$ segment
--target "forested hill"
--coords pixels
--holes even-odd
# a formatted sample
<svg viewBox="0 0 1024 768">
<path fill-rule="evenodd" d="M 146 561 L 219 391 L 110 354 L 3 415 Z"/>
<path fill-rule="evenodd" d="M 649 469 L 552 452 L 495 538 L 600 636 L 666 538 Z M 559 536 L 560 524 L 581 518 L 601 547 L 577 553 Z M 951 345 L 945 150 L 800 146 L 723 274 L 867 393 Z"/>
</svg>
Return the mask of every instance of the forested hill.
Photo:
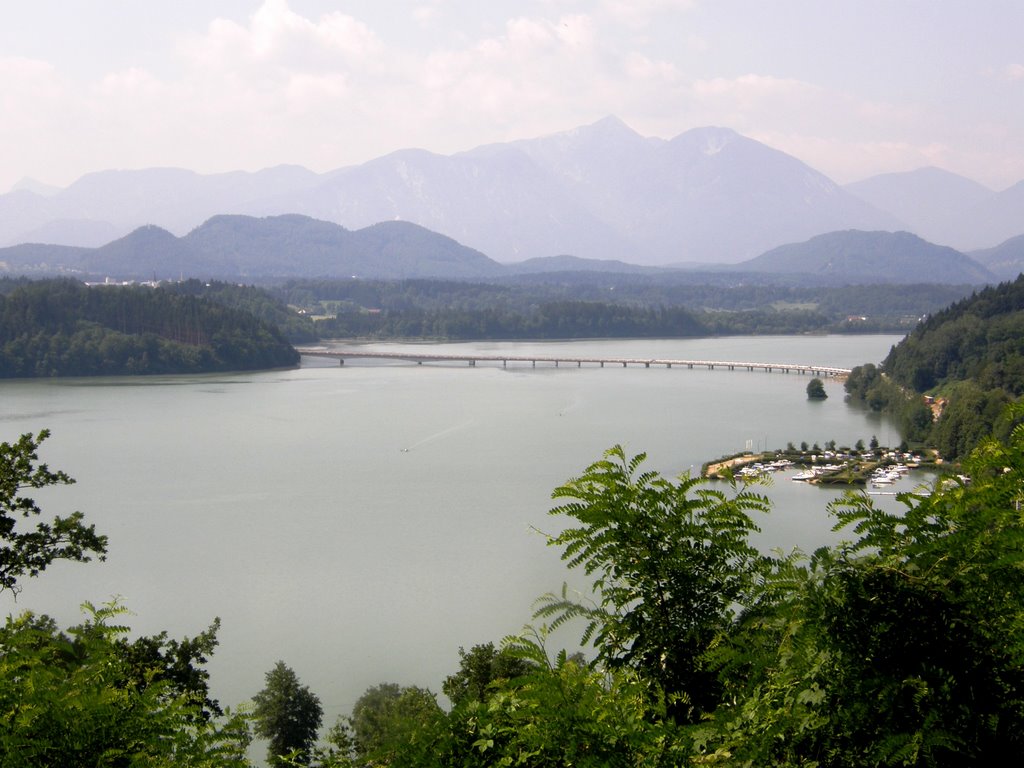
<svg viewBox="0 0 1024 768">
<path fill-rule="evenodd" d="M 112 286 L 88 287 L 72 280 L 50 280 L 17 285 L 8 292 L 0 292 L 0 377 L 31 377 L 185 373 L 273 368 L 298 364 L 298 355 L 276 327 L 247 312 L 184 291 L 138 286 Z"/>
<path fill-rule="evenodd" d="M 1000 388 L 1015 396 L 1024 395 L 1024 274 L 1014 281 L 987 288 L 932 315 L 918 325 L 906 339 L 892 350 L 884 363 L 884 370 L 900 384 L 921 392 L 959 381 L 972 380 L 984 389 Z"/>
<path fill-rule="evenodd" d="M 999 437 L 1006 437 L 1013 424 L 1003 417 L 1007 403 L 1024 395 L 1024 274 L 1016 280 L 985 289 L 934 314 L 918 324 L 909 336 L 891 350 L 880 370 L 870 364 L 855 368 L 846 382 L 847 393 L 874 409 L 894 413 L 905 438 L 934 445 L 946 459 L 963 457 L 985 436 L 993 432 Z M 926 393 L 936 396 L 940 415 L 935 421 L 919 395 Z"/>
</svg>

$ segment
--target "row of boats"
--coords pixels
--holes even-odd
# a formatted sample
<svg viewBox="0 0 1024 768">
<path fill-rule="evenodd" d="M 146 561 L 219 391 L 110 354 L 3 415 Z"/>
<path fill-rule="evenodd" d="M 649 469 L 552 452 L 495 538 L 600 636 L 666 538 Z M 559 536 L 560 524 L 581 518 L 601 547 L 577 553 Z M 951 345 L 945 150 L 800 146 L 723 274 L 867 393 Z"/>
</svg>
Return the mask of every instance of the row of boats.
<svg viewBox="0 0 1024 768">
<path fill-rule="evenodd" d="M 752 478 L 764 476 L 772 473 L 789 469 L 794 466 L 794 462 L 786 459 L 779 459 L 769 462 L 757 462 L 743 466 L 735 472 L 735 477 L 740 478 Z"/>
<path fill-rule="evenodd" d="M 880 487 L 893 484 L 904 477 L 909 472 L 910 467 L 904 464 L 896 464 L 877 467 L 872 472 L 868 480 L 873 487 Z"/>
<path fill-rule="evenodd" d="M 881 465 L 873 469 L 866 479 L 875 488 L 894 484 L 910 471 L 911 466 L 906 463 L 897 462 Z M 787 470 L 795 466 L 795 462 L 784 458 L 769 462 L 756 462 L 744 466 L 735 472 L 735 477 L 752 479 Z M 849 468 L 846 464 L 828 463 L 810 467 L 794 474 L 791 479 L 800 482 L 808 482 L 823 478 Z"/>
<path fill-rule="evenodd" d="M 873 469 L 866 480 L 873 487 L 880 487 L 894 484 L 907 475 L 911 468 L 908 464 L 901 463 L 881 465 Z M 807 482 L 833 474 L 847 468 L 843 465 L 835 464 L 825 464 L 827 465 L 816 466 L 793 475 L 792 480 Z"/>
</svg>

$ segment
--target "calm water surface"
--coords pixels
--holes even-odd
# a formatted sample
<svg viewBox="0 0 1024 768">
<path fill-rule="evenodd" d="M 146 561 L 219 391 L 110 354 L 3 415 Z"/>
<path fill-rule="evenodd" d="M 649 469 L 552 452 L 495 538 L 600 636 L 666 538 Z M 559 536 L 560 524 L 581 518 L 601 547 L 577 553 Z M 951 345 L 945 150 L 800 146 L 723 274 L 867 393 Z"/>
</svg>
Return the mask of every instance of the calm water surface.
<svg viewBox="0 0 1024 768">
<path fill-rule="evenodd" d="M 37 495 L 49 515 L 79 509 L 111 540 L 107 563 L 56 566 L 26 586 L 17 603 L 0 596 L 7 612 L 30 608 L 74 623 L 81 601 L 103 602 L 116 595 L 135 613 L 131 623 L 139 632 L 193 635 L 221 616 L 221 645 L 211 664 L 214 693 L 223 704 L 238 705 L 262 687 L 264 673 L 283 658 L 323 700 L 328 724 L 369 686 L 387 680 L 439 690 L 442 678 L 456 669 L 458 647 L 499 639 L 529 621 L 533 599 L 565 582 L 583 587 L 583 580 L 567 572 L 536 530 L 554 530 L 550 492 L 619 442 L 631 453 L 648 452 L 648 466 L 673 477 L 722 454 L 795 442 L 896 440 L 893 426 L 844 403 L 840 383 L 827 382 L 828 401 L 808 402 L 805 375 L 720 370 L 520 367 L 351 362 L 343 366 L 308 358 L 299 369 L 251 375 L 0 382 L 0 440 L 45 427 L 53 432 L 40 458 L 75 477 L 78 484 Z M 898 337 L 874 336 L 436 345 L 440 351 L 530 353 L 790 362 L 849 367 L 881 360 Z M 830 537 L 825 505 L 835 494 L 779 478 L 771 491 L 777 510 L 763 522 L 763 545 L 812 548 Z"/>
</svg>

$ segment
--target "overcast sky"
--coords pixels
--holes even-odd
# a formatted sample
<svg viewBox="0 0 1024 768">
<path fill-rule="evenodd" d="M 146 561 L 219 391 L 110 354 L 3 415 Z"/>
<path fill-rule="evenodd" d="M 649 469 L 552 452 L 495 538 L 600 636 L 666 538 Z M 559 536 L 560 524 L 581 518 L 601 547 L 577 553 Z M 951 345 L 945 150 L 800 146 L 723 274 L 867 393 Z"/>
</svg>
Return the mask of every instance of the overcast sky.
<svg viewBox="0 0 1024 768">
<path fill-rule="evenodd" d="M 1013 0 L 408 0 L 0 0 L 0 192 L 25 177 L 64 187 L 85 173 L 109 168 L 182 167 L 206 173 L 297 163 L 320 172 L 368 160 L 401 148 L 418 147 L 446 154 L 485 144 L 565 131 L 615 114 L 641 134 L 669 138 L 698 126 L 722 125 L 792 154 L 841 183 L 934 164 L 1000 190 L 1024 178 L 1024 2 Z"/>
</svg>

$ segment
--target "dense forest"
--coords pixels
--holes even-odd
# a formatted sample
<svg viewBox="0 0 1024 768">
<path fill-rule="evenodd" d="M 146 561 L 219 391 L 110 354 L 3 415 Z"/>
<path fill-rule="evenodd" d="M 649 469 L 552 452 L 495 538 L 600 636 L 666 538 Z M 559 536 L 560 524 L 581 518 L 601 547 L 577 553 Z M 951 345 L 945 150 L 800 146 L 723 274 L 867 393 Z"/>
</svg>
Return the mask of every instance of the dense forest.
<svg viewBox="0 0 1024 768">
<path fill-rule="evenodd" d="M 120 375 L 256 369 L 296 364 L 297 356 L 289 346 L 329 338 L 473 340 L 477 339 L 666 338 L 743 334 L 907 332 L 922 315 L 968 293 L 966 287 L 928 285 L 912 291 L 891 286 L 801 287 L 725 281 L 720 275 L 701 285 L 674 279 L 656 280 L 649 275 L 556 273 L 537 283 L 534 276 L 484 283 L 429 280 L 293 280 L 277 285 L 258 287 L 194 280 L 165 283 L 156 288 L 139 286 L 97 286 L 90 288 L 71 280 L 0 279 L 0 377 Z"/>
<path fill-rule="evenodd" d="M 1004 437 L 1013 425 L 1002 417 L 1007 403 L 1024 395 L 1024 275 L 1016 280 L 987 288 L 927 317 L 899 344 L 894 347 L 879 368 L 870 364 L 855 369 L 845 385 L 850 396 L 874 409 L 891 411 L 899 419 L 902 431 L 910 439 L 931 444 L 949 459 L 965 455 L 982 437 L 993 431 Z M 935 400 L 941 413 L 936 420 L 922 398 L 926 394 Z"/>
<path fill-rule="evenodd" d="M 383 281 L 363 280 L 293 280 L 267 290 L 282 301 L 316 317 L 316 333 L 323 338 L 367 337 L 371 338 L 494 339 L 631 337 L 678 337 L 729 334 L 767 334 L 821 332 L 907 332 L 924 315 L 968 294 L 969 287 L 924 285 L 912 288 L 891 286 L 795 287 L 707 274 L 716 281 L 699 284 L 683 281 L 678 277 L 616 274 L 550 274 L 484 283 L 426 280 Z"/>
<path fill-rule="evenodd" d="M 170 289 L 135 286 L 87 286 L 71 280 L 48 280 L 24 283 L 12 282 L 0 294 L 0 377 L 37 377 L 184 373 L 271 368 L 298 364 L 298 355 L 276 327 L 241 309 L 227 306 L 228 295 L 221 303 L 199 295 L 198 287 L 185 284 Z"/>
<path fill-rule="evenodd" d="M 865 493 L 847 497 L 829 508 L 850 541 L 806 554 L 761 553 L 751 541 L 771 506 L 755 485 L 714 486 L 702 477 L 664 478 L 616 446 L 553 492 L 558 533 L 547 538 L 569 567 L 590 577 L 592 598 L 583 599 L 564 588 L 539 598 L 533 624 L 518 635 L 452 652 L 452 672 L 441 685 L 451 707 L 442 707 L 431 690 L 389 682 L 373 685 L 325 732 L 320 697 L 281 660 L 268 673 L 251 703 L 233 711 L 210 699 L 206 665 L 217 644 L 218 622 L 195 638 L 169 639 L 165 633 L 130 639 L 122 604 L 86 605 L 83 623 L 64 629 L 48 617 L 23 612 L 0 626 L 0 765 L 249 766 L 246 749 L 254 734 L 266 740 L 271 765 L 328 768 L 487 766 L 765 766 L 956 766 L 1013 764 L 1024 748 L 1024 529 L 1017 507 L 1024 482 L 1024 425 L 1002 440 L 989 439 L 963 462 L 963 479 L 942 479 L 928 492 L 905 494 L 899 514 L 882 511 Z M 39 462 L 37 449 L 46 432 L 0 445 L 0 552 L 4 566 L 0 589 L 21 590 L 55 560 L 84 561 L 105 555 L 108 541 L 78 514 L 48 522 L 21 489 L 72 482 Z M 576 625 L 586 655 L 549 649 L 551 629 Z M 324 677 L 346 672 L 325 668 Z"/>
</svg>

